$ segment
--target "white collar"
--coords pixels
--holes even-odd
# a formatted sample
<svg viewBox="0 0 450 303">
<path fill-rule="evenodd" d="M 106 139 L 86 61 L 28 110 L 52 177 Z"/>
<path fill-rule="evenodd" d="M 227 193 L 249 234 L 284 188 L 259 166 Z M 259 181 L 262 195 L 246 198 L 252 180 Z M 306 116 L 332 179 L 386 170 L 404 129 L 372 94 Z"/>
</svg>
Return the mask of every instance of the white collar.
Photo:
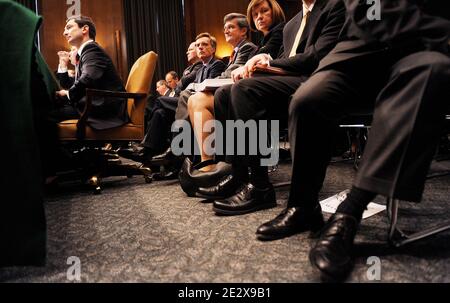
<svg viewBox="0 0 450 303">
<path fill-rule="evenodd" d="M 312 12 L 313 8 L 315 4 L 315 1 L 313 1 L 313 2 L 309 7 L 305 5 L 305 2 L 303 1 L 302 0 L 303 4 L 303 15 L 304 17 L 307 13 L 308 11 L 309 13 Z"/>
<path fill-rule="evenodd" d="M 93 39 L 89 40 L 83 43 L 80 47 L 77 52 L 80 57 L 81 57 L 82 52 L 85 46 L 89 43 L 95 42 L 92 40 Z"/>
</svg>

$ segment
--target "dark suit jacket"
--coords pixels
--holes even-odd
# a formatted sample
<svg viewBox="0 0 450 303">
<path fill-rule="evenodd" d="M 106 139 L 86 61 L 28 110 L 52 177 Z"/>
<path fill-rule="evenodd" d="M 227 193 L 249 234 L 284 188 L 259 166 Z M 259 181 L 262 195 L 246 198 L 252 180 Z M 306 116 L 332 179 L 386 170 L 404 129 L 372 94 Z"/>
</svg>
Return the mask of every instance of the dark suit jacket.
<svg viewBox="0 0 450 303">
<path fill-rule="evenodd" d="M 197 71 L 202 67 L 202 62 L 200 61 L 198 62 L 193 64 L 189 66 L 184 70 L 183 75 L 175 90 L 176 92 L 176 96 L 174 97 L 179 97 L 180 93 L 187 88 L 188 85 L 195 81 L 196 75 L 197 75 Z"/>
<path fill-rule="evenodd" d="M 93 42 L 86 45 L 83 49 L 80 59 L 78 70 L 79 77 L 69 90 L 70 102 L 75 105 L 80 109 L 84 108 L 86 92 L 86 88 L 114 91 L 125 91 L 123 84 L 110 58 L 106 53 L 97 43 Z M 88 124 L 95 129 L 106 129 L 120 126 L 128 122 L 127 107 L 127 100 L 119 98 L 97 98 L 93 100 L 90 117 L 88 119 Z"/>
<path fill-rule="evenodd" d="M 422 50 L 432 50 L 448 54 L 448 42 L 450 38 L 450 21 L 439 17 L 430 15 L 442 11 L 441 1 L 406 0 L 390 1 L 381 1 L 381 7 L 382 17 L 380 21 L 369 21 L 366 17 L 368 7 L 363 0 L 346 0 L 347 12 L 347 18 L 344 28 L 345 37 L 322 61 L 317 71 L 357 58 L 391 50 L 389 53 L 401 57 Z"/>
<path fill-rule="evenodd" d="M 317 0 L 314 6 L 297 49 L 297 55 L 291 58 L 288 58 L 292 48 L 303 17 L 303 12 L 301 11 L 290 21 L 286 25 L 283 32 L 283 47 L 282 52 L 278 58 L 270 62 L 271 67 L 279 67 L 288 70 L 301 73 L 303 75 L 309 76 L 317 67 L 321 59 L 327 55 L 335 46 L 338 40 L 345 21 L 345 6 L 343 0 Z"/>
<path fill-rule="evenodd" d="M 56 73 L 56 77 L 60 85 L 63 89 L 68 89 L 72 86 L 74 82 L 74 78 L 69 76 L 67 71 L 64 73 Z"/>
<path fill-rule="evenodd" d="M 225 71 L 221 74 L 219 78 L 223 79 L 226 78 L 231 78 L 231 73 L 236 69 L 244 65 L 255 51 L 257 48 L 257 46 L 251 42 L 247 41 L 246 41 L 239 47 L 237 52 L 234 57 L 233 61 L 229 63 Z"/>
<path fill-rule="evenodd" d="M 200 69 L 198 71 L 194 82 L 196 83 L 200 83 L 204 81 L 206 79 L 212 79 L 217 77 L 221 75 L 221 73 L 225 71 L 226 67 L 225 63 L 222 61 L 214 57 L 207 65 L 202 65 Z"/>
<path fill-rule="evenodd" d="M 252 57 L 255 55 L 264 53 L 269 55 L 273 58 L 277 58 L 280 52 L 283 42 L 283 31 L 286 24 L 287 23 L 283 22 L 272 27 L 268 34 L 262 39 L 257 50 L 250 56 Z"/>
</svg>

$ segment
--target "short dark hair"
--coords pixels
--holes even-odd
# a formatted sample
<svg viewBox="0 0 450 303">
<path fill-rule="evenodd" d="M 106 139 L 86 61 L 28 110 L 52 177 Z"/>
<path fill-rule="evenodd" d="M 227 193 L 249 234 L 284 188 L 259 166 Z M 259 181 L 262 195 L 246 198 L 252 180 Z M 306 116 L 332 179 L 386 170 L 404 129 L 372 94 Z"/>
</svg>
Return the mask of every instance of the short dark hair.
<svg viewBox="0 0 450 303">
<path fill-rule="evenodd" d="M 170 74 L 171 75 L 173 79 L 179 79 L 179 78 L 178 74 L 174 71 L 169 71 L 166 75 L 166 76 Z"/>
<path fill-rule="evenodd" d="M 198 35 L 197 36 L 195 40 L 196 40 L 196 41 L 201 38 L 206 37 L 210 39 L 211 46 L 216 50 L 217 48 L 217 41 L 215 37 L 209 33 L 205 32 L 206 33 L 202 33 Z"/>
<path fill-rule="evenodd" d="M 79 15 L 76 16 L 73 16 L 66 20 L 66 23 L 70 21 L 70 20 L 74 20 L 75 24 L 76 22 L 80 29 L 81 28 L 85 26 L 88 26 L 89 28 L 89 37 L 93 40 L 95 41 L 96 35 L 96 29 L 95 25 L 93 21 L 90 17 Z"/>
<path fill-rule="evenodd" d="M 242 14 L 238 13 L 229 13 L 231 14 L 227 14 L 224 18 L 224 26 L 225 24 L 225 23 L 230 21 L 236 19 L 239 28 L 246 28 L 247 30 L 246 36 L 249 37 L 250 31 L 250 27 L 246 16 Z"/>
</svg>

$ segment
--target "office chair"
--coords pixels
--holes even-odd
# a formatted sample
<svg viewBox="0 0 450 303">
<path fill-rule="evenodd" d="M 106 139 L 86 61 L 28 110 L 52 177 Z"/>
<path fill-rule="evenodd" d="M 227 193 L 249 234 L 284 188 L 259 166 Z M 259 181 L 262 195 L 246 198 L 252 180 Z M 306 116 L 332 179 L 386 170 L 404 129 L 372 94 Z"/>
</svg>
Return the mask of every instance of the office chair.
<svg viewBox="0 0 450 303">
<path fill-rule="evenodd" d="M 123 164 L 112 144 L 133 141 L 141 141 L 144 136 L 144 113 L 149 92 L 156 65 L 158 55 L 151 51 L 140 57 L 134 64 L 130 72 L 126 85 L 126 92 L 117 92 L 89 89 L 85 90 L 87 98 L 85 108 L 79 119 L 64 121 L 58 124 L 58 134 L 61 141 L 72 143 L 77 147 L 73 152 L 78 167 L 77 176 L 89 181 L 96 194 L 101 193 L 101 178 L 112 176 L 124 176 L 143 175 L 147 183 L 152 182 L 151 172 L 150 168 L 135 164 Z M 90 127 L 87 123 L 93 97 L 117 97 L 128 98 L 127 108 L 130 122 L 120 127 L 103 130 L 97 130 Z"/>
</svg>

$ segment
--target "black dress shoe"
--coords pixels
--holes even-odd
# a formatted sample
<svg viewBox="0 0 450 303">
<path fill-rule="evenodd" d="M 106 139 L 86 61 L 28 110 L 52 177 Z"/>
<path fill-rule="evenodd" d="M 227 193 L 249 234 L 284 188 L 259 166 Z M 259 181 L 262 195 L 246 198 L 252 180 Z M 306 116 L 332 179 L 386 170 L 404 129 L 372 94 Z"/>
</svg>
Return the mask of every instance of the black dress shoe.
<svg viewBox="0 0 450 303">
<path fill-rule="evenodd" d="M 312 266 L 320 272 L 322 280 L 327 281 L 340 281 L 345 280 L 348 275 L 351 271 L 353 267 L 353 261 L 351 256 L 354 240 L 357 230 L 359 224 L 357 220 L 352 216 L 340 213 L 337 213 L 332 216 L 325 226 L 315 247 L 310 251 L 309 258 Z"/>
<path fill-rule="evenodd" d="M 178 173 L 179 173 L 178 169 L 177 169 L 173 167 L 169 167 L 171 168 L 166 168 L 157 173 L 153 174 L 152 178 L 156 181 L 161 181 L 174 180 L 178 178 Z"/>
<path fill-rule="evenodd" d="M 242 182 L 239 182 L 232 174 L 225 177 L 216 185 L 211 187 L 205 188 L 199 188 L 196 195 L 197 197 L 209 200 L 221 200 L 233 196 L 242 185 Z"/>
<path fill-rule="evenodd" d="M 264 209 L 272 208 L 277 206 L 274 188 L 271 184 L 265 189 L 259 189 L 255 187 L 250 183 L 245 185 L 234 195 L 224 200 L 215 201 L 213 205 L 213 209 L 217 215 L 226 215 L 230 216 L 235 215 L 240 215 L 249 213 Z"/>
<path fill-rule="evenodd" d="M 142 163 L 145 165 L 149 164 L 154 154 L 153 151 L 148 148 L 144 148 L 140 150 L 126 149 L 122 149 L 118 151 L 119 156 L 123 157 L 127 159 L 133 160 L 133 161 Z"/>
<path fill-rule="evenodd" d="M 307 231 L 311 231 L 313 234 L 318 232 L 324 225 L 324 221 L 320 206 L 318 206 L 314 211 L 305 211 L 298 207 L 285 208 L 275 219 L 265 223 L 258 228 L 256 233 L 259 240 L 264 240 L 264 241 L 280 239 L 291 236 L 295 234 Z"/>
<path fill-rule="evenodd" d="M 139 147 L 138 145 L 134 145 L 126 148 L 120 148 L 117 152 L 119 155 L 120 156 L 124 158 L 131 159 L 129 158 L 137 155 L 143 151 L 143 147 Z"/>
<path fill-rule="evenodd" d="M 154 156 L 151 160 L 153 165 L 161 165 L 169 163 L 171 163 L 177 158 L 173 153 L 170 147 L 162 153 Z"/>
</svg>

